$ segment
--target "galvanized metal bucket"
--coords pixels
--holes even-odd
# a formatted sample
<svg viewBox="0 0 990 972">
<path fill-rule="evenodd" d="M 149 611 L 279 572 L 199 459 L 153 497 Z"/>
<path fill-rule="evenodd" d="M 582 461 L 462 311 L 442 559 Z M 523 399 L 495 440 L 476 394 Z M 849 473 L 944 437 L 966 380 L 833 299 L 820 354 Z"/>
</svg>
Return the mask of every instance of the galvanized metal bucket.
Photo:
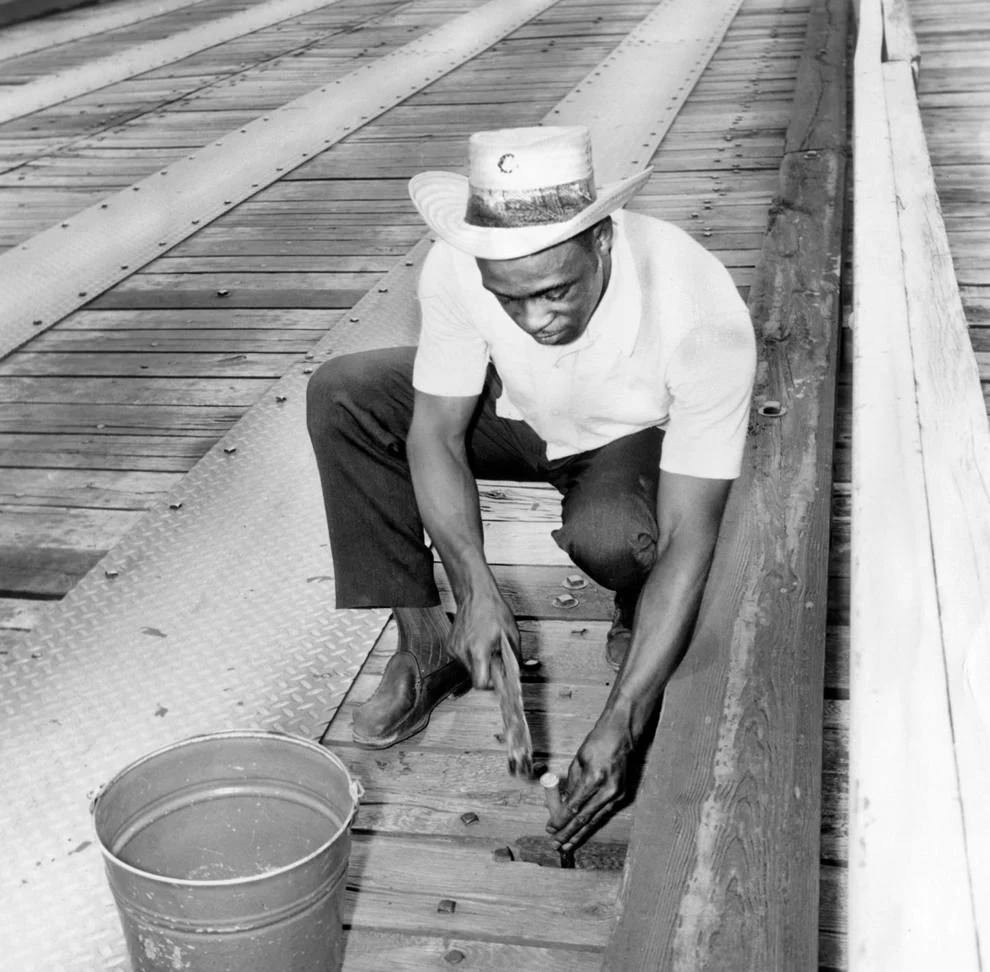
<svg viewBox="0 0 990 972">
<path fill-rule="evenodd" d="M 350 848 L 350 828 L 363 791 L 334 753 L 308 740 L 282 734 L 244 731 L 197 736 L 159 750 L 127 766 L 102 789 L 93 804 L 96 834 L 103 853 L 109 882 L 118 907 L 134 972 L 333 972 L 342 966 L 343 940 L 340 912 Z"/>
</svg>

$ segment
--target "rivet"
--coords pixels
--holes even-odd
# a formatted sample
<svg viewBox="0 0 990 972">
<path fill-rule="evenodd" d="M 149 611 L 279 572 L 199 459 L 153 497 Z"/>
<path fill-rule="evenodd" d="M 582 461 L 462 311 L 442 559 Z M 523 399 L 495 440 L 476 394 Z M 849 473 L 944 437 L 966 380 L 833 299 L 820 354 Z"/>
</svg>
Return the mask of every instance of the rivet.
<svg viewBox="0 0 990 972">
<path fill-rule="evenodd" d="M 553 596 L 552 602 L 556 607 L 568 609 L 576 607 L 579 603 L 578 600 L 569 594 L 558 594 Z"/>
<path fill-rule="evenodd" d="M 287 396 L 278 394 L 275 397 L 275 401 L 280 404 L 287 401 Z"/>
<path fill-rule="evenodd" d="M 478 822 L 480 818 L 477 814 L 471 811 L 469 811 L 460 815 L 460 819 L 463 824 L 467 826 Z"/>
<path fill-rule="evenodd" d="M 570 590 L 576 590 L 585 588 L 588 584 L 587 580 L 580 574 L 571 574 L 566 577 L 562 583 L 564 587 Z"/>
<path fill-rule="evenodd" d="M 176 501 L 169 504 L 169 508 L 172 510 L 178 510 L 182 508 L 183 504 L 181 501 Z"/>
<path fill-rule="evenodd" d="M 456 901 L 449 899 L 442 899 L 438 902 L 437 909 L 437 913 L 448 914 L 453 914 L 456 909 Z"/>
<path fill-rule="evenodd" d="M 225 297 L 229 295 L 229 289 L 218 289 L 215 294 L 219 297 Z"/>
<path fill-rule="evenodd" d="M 229 447 L 224 447 L 223 452 L 228 455 L 234 454 L 237 451 L 235 446 L 227 446 Z"/>
<path fill-rule="evenodd" d="M 119 576 L 119 572 L 115 569 L 110 568 L 104 571 L 105 577 L 109 579 L 113 579 Z"/>
</svg>

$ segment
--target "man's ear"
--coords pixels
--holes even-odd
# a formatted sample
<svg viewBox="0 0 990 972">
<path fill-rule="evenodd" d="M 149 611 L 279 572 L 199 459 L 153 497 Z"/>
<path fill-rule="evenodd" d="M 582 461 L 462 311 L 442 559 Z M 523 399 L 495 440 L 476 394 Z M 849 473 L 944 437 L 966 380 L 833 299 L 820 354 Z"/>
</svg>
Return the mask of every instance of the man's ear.
<svg viewBox="0 0 990 972">
<path fill-rule="evenodd" d="M 594 228 L 594 236 L 596 247 L 603 256 L 609 253 L 612 247 L 613 239 L 613 219 L 609 216 L 600 221 Z"/>
</svg>

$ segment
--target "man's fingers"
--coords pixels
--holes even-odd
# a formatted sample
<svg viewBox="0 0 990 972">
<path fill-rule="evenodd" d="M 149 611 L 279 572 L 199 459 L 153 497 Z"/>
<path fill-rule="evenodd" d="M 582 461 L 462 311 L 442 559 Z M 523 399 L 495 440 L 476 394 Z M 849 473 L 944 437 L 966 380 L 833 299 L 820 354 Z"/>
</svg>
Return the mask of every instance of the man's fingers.
<svg viewBox="0 0 990 972">
<path fill-rule="evenodd" d="M 613 796 L 593 809 L 586 807 L 574 817 L 569 825 L 557 834 L 555 841 L 561 851 L 571 851 L 582 845 L 592 834 L 600 828 L 613 813 L 618 802 L 618 796 Z"/>
<path fill-rule="evenodd" d="M 618 795 L 615 785 L 604 785 L 604 780 L 597 783 L 587 783 L 572 795 L 568 796 L 565 806 L 571 818 L 555 832 L 554 838 L 561 846 L 573 842 L 576 836 L 589 827 L 610 804 L 614 803 Z"/>
</svg>

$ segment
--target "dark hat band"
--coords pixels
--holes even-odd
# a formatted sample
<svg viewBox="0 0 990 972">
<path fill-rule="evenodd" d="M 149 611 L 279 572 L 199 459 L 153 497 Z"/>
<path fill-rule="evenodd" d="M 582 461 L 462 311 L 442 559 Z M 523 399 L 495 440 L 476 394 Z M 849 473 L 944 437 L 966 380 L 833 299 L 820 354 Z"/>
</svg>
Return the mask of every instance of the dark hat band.
<svg viewBox="0 0 990 972">
<path fill-rule="evenodd" d="M 565 222 L 577 216 L 596 200 L 594 184 L 588 179 L 536 189 L 516 190 L 481 189 L 471 186 L 464 221 L 473 226 L 491 228 L 516 228 Z"/>
</svg>

